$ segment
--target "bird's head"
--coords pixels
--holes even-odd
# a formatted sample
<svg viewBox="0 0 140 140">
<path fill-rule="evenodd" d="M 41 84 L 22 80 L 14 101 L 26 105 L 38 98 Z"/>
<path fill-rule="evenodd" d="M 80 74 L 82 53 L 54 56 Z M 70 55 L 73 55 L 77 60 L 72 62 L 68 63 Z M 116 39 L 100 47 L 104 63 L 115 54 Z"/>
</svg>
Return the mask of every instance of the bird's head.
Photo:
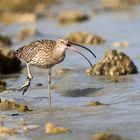
<svg viewBox="0 0 140 140">
<path fill-rule="evenodd" d="M 78 46 L 87 50 L 96 58 L 95 54 L 89 49 L 81 45 L 73 43 L 68 40 L 60 39 L 59 38 L 56 42 L 56 46 L 57 46 L 59 51 L 63 51 L 64 52 L 68 49 L 72 50 L 78 53 L 84 57 L 89 63 L 92 68 L 92 65 L 88 58 L 80 52 L 78 52 L 80 51 L 76 48 L 72 46 Z"/>
<path fill-rule="evenodd" d="M 68 49 L 71 45 L 68 40 L 60 39 L 59 38 L 56 42 L 57 47 L 59 47 L 63 49 Z"/>
</svg>

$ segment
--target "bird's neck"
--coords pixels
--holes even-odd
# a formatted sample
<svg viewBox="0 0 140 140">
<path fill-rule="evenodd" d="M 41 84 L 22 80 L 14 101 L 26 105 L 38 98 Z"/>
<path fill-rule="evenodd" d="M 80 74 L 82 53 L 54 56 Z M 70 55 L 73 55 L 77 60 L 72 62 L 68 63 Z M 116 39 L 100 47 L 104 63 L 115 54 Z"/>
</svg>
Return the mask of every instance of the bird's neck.
<svg viewBox="0 0 140 140">
<path fill-rule="evenodd" d="M 57 60 L 59 62 L 63 61 L 65 57 L 65 51 L 67 50 L 62 47 L 59 48 L 57 47 L 53 49 L 53 58 Z"/>
</svg>

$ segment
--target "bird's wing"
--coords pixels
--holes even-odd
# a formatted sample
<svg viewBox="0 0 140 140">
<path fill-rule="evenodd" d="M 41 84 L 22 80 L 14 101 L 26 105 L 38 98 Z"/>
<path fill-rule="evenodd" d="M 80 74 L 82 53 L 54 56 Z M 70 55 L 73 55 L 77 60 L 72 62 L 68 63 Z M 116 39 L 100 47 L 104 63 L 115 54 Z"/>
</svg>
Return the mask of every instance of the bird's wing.
<svg viewBox="0 0 140 140">
<path fill-rule="evenodd" d="M 31 43 L 28 45 L 22 47 L 16 51 L 17 56 L 28 63 L 30 63 L 34 56 L 40 51 L 49 51 L 53 50 L 53 48 L 55 45 L 55 41 L 49 40 L 40 40 L 42 41 L 38 40 L 40 41 L 35 41 Z"/>
</svg>

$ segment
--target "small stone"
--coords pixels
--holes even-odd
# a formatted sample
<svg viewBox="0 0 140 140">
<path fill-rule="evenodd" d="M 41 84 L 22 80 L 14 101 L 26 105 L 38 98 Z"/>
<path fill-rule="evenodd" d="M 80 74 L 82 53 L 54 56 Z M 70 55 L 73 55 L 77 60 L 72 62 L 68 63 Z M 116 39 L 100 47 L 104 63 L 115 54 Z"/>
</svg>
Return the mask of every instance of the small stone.
<svg viewBox="0 0 140 140">
<path fill-rule="evenodd" d="M 18 108 L 18 111 L 20 112 L 24 112 L 33 111 L 29 109 L 27 105 L 21 104 L 20 104 Z"/>
<path fill-rule="evenodd" d="M 72 33 L 65 37 L 65 39 L 67 39 L 72 42 L 80 44 L 83 44 L 88 45 L 86 44 L 96 45 L 100 44 L 105 43 L 105 39 L 104 39 L 101 37 L 95 34 L 83 32 L 72 32 Z"/>
<path fill-rule="evenodd" d="M 6 99 L 7 100 L 2 101 L 1 99 L 0 106 L 0 110 L 2 111 L 14 109 L 18 108 L 18 104 L 14 101 L 10 101 Z"/>
<path fill-rule="evenodd" d="M 4 127 L 0 127 L 0 136 L 12 136 L 18 134 L 15 128 L 10 128 Z"/>
<path fill-rule="evenodd" d="M 56 134 L 65 133 L 69 131 L 65 128 L 61 127 L 59 127 L 51 123 L 47 123 L 45 126 L 45 132 L 49 134 Z"/>
<path fill-rule="evenodd" d="M 27 126 L 23 126 L 22 129 L 25 131 L 23 132 L 27 132 L 26 133 L 37 129 L 38 128 L 40 127 L 37 125 L 25 125 Z"/>
<path fill-rule="evenodd" d="M 35 85 L 37 86 L 43 86 L 43 84 L 42 83 L 38 83 L 38 84 Z"/>
<path fill-rule="evenodd" d="M 65 24 L 63 23 L 68 23 L 79 22 L 87 20 L 89 17 L 87 14 L 80 11 L 75 10 L 72 10 L 68 11 L 64 11 L 58 14 L 58 20 L 59 22 Z"/>
<path fill-rule="evenodd" d="M 119 41 L 121 42 L 117 42 L 112 45 L 114 47 L 128 47 L 129 45 L 128 41 Z"/>
<path fill-rule="evenodd" d="M 71 69 L 67 68 L 58 68 L 60 69 L 56 69 L 54 72 L 54 75 L 57 76 L 62 76 L 67 73 L 71 71 Z"/>
<path fill-rule="evenodd" d="M 87 104 L 90 106 L 96 106 L 105 105 L 101 103 L 102 102 L 96 101 L 92 101 Z"/>
</svg>

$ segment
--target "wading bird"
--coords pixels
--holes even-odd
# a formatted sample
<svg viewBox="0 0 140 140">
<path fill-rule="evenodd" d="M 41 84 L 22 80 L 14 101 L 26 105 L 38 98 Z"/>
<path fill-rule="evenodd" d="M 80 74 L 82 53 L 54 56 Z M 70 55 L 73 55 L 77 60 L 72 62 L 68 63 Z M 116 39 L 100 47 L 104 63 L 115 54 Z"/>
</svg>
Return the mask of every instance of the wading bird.
<svg viewBox="0 0 140 140">
<path fill-rule="evenodd" d="M 84 55 L 75 48 L 72 46 L 78 46 L 83 48 L 87 50 L 96 58 L 95 54 L 92 51 L 85 47 L 81 45 L 73 43 L 67 40 L 61 39 L 59 39 L 55 41 L 53 40 L 41 40 L 35 41 L 29 44 L 18 49 L 16 52 L 17 57 L 26 63 L 27 69 L 27 77 L 26 81 L 23 85 L 19 90 L 23 90 L 23 95 L 27 90 L 30 85 L 31 81 L 33 77 L 31 74 L 30 65 L 33 65 L 42 68 L 49 69 L 48 84 L 48 97 L 51 101 L 51 68 L 56 64 L 60 63 L 64 60 L 65 56 L 65 53 L 67 49 L 73 50 L 81 55 L 87 60 L 91 67 L 92 67 L 92 65 L 91 63 L 85 55 Z"/>
</svg>

